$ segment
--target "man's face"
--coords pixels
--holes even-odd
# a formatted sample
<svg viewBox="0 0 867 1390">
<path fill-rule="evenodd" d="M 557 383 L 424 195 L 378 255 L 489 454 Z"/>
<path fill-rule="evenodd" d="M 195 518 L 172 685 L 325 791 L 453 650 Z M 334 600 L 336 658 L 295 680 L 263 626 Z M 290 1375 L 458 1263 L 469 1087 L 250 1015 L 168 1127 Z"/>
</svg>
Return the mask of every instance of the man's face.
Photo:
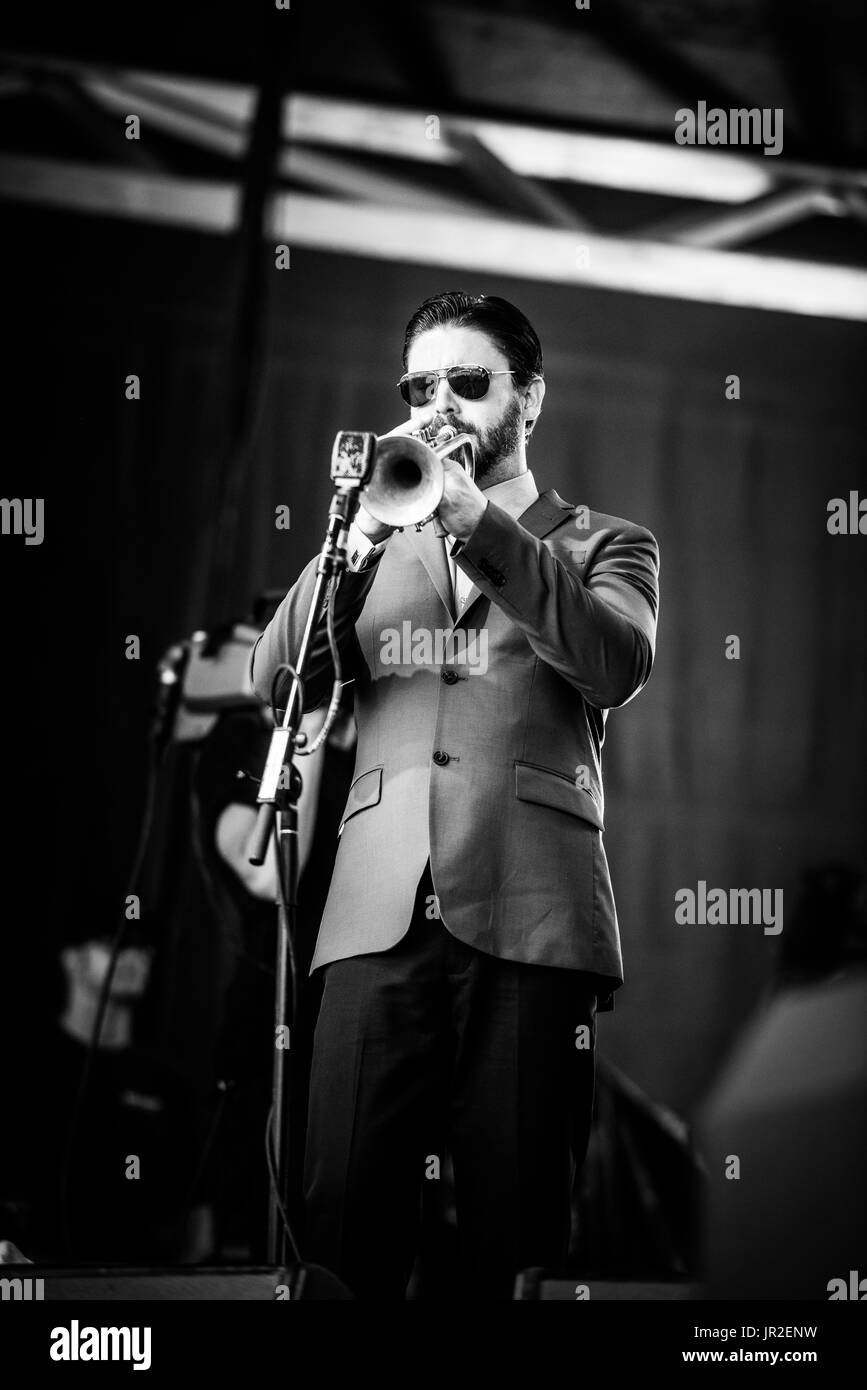
<svg viewBox="0 0 867 1390">
<path fill-rule="evenodd" d="M 438 381 L 436 392 L 430 402 L 411 410 L 412 418 L 419 428 L 450 426 L 473 436 L 476 442 L 475 480 L 480 484 L 501 461 L 517 453 L 523 434 L 523 419 L 521 401 L 512 375 L 492 376 L 487 394 L 479 400 L 468 400 L 454 393 L 445 377 Z M 488 336 L 473 327 L 446 326 L 431 329 L 419 335 L 412 343 L 407 360 L 407 371 L 412 372 L 446 368 L 459 365 L 479 365 L 494 371 L 504 371 L 510 366 L 507 357 Z"/>
</svg>

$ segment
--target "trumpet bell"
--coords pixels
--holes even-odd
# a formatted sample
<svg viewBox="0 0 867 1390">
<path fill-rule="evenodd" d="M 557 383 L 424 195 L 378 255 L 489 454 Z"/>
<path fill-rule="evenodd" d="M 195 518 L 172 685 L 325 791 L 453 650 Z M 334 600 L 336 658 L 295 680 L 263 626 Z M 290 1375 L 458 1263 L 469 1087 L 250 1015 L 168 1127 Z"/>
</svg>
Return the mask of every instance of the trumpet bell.
<svg viewBox="0 0 867 1390">
<path fill-rule="evenodd" d="M 421 526 L 433 518 L 442 498 L 444 485 L 443 458 L 455 453 L 472 478 L 475 470 L 475 445 L 472 436 L 445 426 L 432 440 L 432 430 L 420 431 L 426 440 L 414 434 L 384 436 L 378 439 L 372 477 L 364 492 L 364 507 L 377 520 L 392 527 Z"/>
<path fill-rule="evenodd" d="M 443 467 L 440 457 L 431 446 L 412 436 L 385 436 L 378 440 L 373 475 L 364 493 L 364 506 L 373 517 L 384 525 L 403 527 L 417 524 L 435 511 L 442 497 L 443 487 Z"/>
</svg>

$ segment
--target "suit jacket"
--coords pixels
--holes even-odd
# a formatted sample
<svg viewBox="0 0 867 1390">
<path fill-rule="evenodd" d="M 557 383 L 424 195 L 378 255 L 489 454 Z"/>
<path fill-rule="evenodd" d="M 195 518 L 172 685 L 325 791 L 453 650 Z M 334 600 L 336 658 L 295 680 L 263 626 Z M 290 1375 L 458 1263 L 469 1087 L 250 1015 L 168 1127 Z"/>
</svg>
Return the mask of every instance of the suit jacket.
<svg viewBox="0 0 867 1390">
<path fill-rule="evenodd" d="M 396 532 L 367 571 L 344 574 L 335 605 L 335 624 L 345 675 L 355 679 L 358 743 L 354 776 L 343 815 L 335 867 L 311 969 L 351 955 L 382 951 L 398 943 L 409 927 L 416 889 L 428 857 L 441 920 L 452 935 L 486 953 L 523 962 L 588 971 L 604 977 L 611 991 L 623 980 L 618 924 L 603 842 L 604 816 L 601 752 L 608 710 L 630 701 L 649 678 L 654 654 L 658 600 L 658 547 L 650 531 L 617 518 L 574 508 L 549 489 L 516 520 L 491 500 L 474 533 L 452 553 L 474 584 L 458 622 L 454 622 L 446 554 L 430 526 Z M 251 672 L 257 695 L 267 701 L 278 663 L 296 658 L 318 566 L 314 558 L 286 597 L 252 653 Z M 324 621 L 320 615 L 305 679 L 305 709 L 316 708 L 329 697 L 333 678 Z"/>
</svg>

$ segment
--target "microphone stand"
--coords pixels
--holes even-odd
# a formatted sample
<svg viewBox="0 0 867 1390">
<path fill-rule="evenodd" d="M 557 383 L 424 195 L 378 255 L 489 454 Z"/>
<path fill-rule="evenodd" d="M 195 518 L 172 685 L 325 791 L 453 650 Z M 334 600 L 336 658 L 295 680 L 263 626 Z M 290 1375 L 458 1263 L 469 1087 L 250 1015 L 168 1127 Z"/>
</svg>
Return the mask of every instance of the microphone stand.
<svg viewBox="0 0 867 1390">
<path fill-rule="evenodd" d="M 343 431 L 337 435 L 332 456 L 331 475 L 335 488 L 295 667 L 287 667 L 293 678 L 282 725 L 274 727 L 257 798 L 259 807 L 250 860 L 253 865 L 262 865 L 270 837 L 275 827 L 278 877 L 276 978 L 274 1016 L 274 1061 L 272 1075 L 272 1114 L 268 1141 L 273 1160 L 269 1197 L 267 1255 L 270 1265 L 288 1266 L 291 1242 L 296 1260 L 300 1258 L 289 1231 L 290 1169 L 289 1051 L 297 1004 L 297 989 L 294 958 L 297 906 L 298 854 L 297 803 L 303 782 L 292 758 L 305 739 L 298 730 L 303 709 L 303 680 L 316 624 L 326 602 L 333 602 L 346 562 L 347 531 L 358 510 L 361 490 L 371 474 L 376 447 L 376 436 L 366 432 Z M 321 739 L 325 738 L 340 705 L 333 700 Z M 288 779 L 281 777 L 284 766 L 291 768 Z"/>
</svg>

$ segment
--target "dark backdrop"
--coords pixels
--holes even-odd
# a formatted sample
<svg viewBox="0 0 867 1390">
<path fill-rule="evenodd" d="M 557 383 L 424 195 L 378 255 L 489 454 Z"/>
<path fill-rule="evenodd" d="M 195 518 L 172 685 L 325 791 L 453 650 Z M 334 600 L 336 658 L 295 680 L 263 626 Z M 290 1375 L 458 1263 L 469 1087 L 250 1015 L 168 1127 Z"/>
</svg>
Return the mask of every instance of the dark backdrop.
<svg viewBox="0 0 867 1390">
<path fill-rule="evenodd" d="M 337 428 L 388 429 L 406 415 L 395 389 L 404 321 L 419 301 L 437 290 L 461 286 L 514 298 L 537 326 L 544 345 L 548 396 L 529 456 L 539 486 L 651 527 L 662 548 L 662 598 L 657 663 L 646 691 L 609 721 L 605 757 L 609 854 L 620 916 L 627 979 L 599 1034 L 604 1052 L 655 1097 L 689 1112 L 702 1097 L 738 1027 L 767 987 L 777 942 L 756 926 L 675 926 L 674 893 L 705 878 L 709 886 L 783 888 L 791 911 L 801 867 L 831 856 L 864 862 L 864 713 L 867 706 L 864 538 L 827 535 L 827 500 L 860 485 L 862 492 L 864 326 L 367 261 L 293 249 L 291 271 L 271 272 L 267 354 L 258 420 L 229 556 L 228 607 L 240 616 L 262 586 L 288 586 L 320 542 L 327 512 L 329 451 Z M 122 897 L 141 809 L 145 730 L 155 663 L 168 643 L 218 619 L 204 553 L 216 490 L 206 417 L 215 410 L 233 252 L 228 240 L 88 218 L 14 212 L 6 217 L 17 250 L 4 269 L 29 306 L 11 340 L 15 358 L 39 365 L 37 401 L 24 407 L 13 392 L 6 408 L 23 441 L 7 456 L 5 495 L 46 496 L 46 539 L 40 550 L 3 545 L 12 614 L 7 625 L 7 767 L 21 814 L 7 830 L 8 872 L 23 887 L 27 924 L 46 942 L 108 929 Z M 39 769 L 53 773 L 52 817 L 35 819 Z M 49 737 L 34 755 L 31 713 L 40 706 L 52 715 Z M 130 632 L 142 637 L 142 661 L 126 662 L 123 643 Z M 291 506 L 291 531 L 276 531 L 273 513 L 281 503 Z M 141 375 L 142 401 L 124 400 L 124 378 Z M 740 375 L 741 400 L 725 400 L 725 377 Z M 724 657 L 729 634 L 741 638 L 740 661 Z M 16 995 L 45 998 L 41 980 Z M 41 581 L 41 612 L 33 608 L 34 577 Z"/>
</svg>

